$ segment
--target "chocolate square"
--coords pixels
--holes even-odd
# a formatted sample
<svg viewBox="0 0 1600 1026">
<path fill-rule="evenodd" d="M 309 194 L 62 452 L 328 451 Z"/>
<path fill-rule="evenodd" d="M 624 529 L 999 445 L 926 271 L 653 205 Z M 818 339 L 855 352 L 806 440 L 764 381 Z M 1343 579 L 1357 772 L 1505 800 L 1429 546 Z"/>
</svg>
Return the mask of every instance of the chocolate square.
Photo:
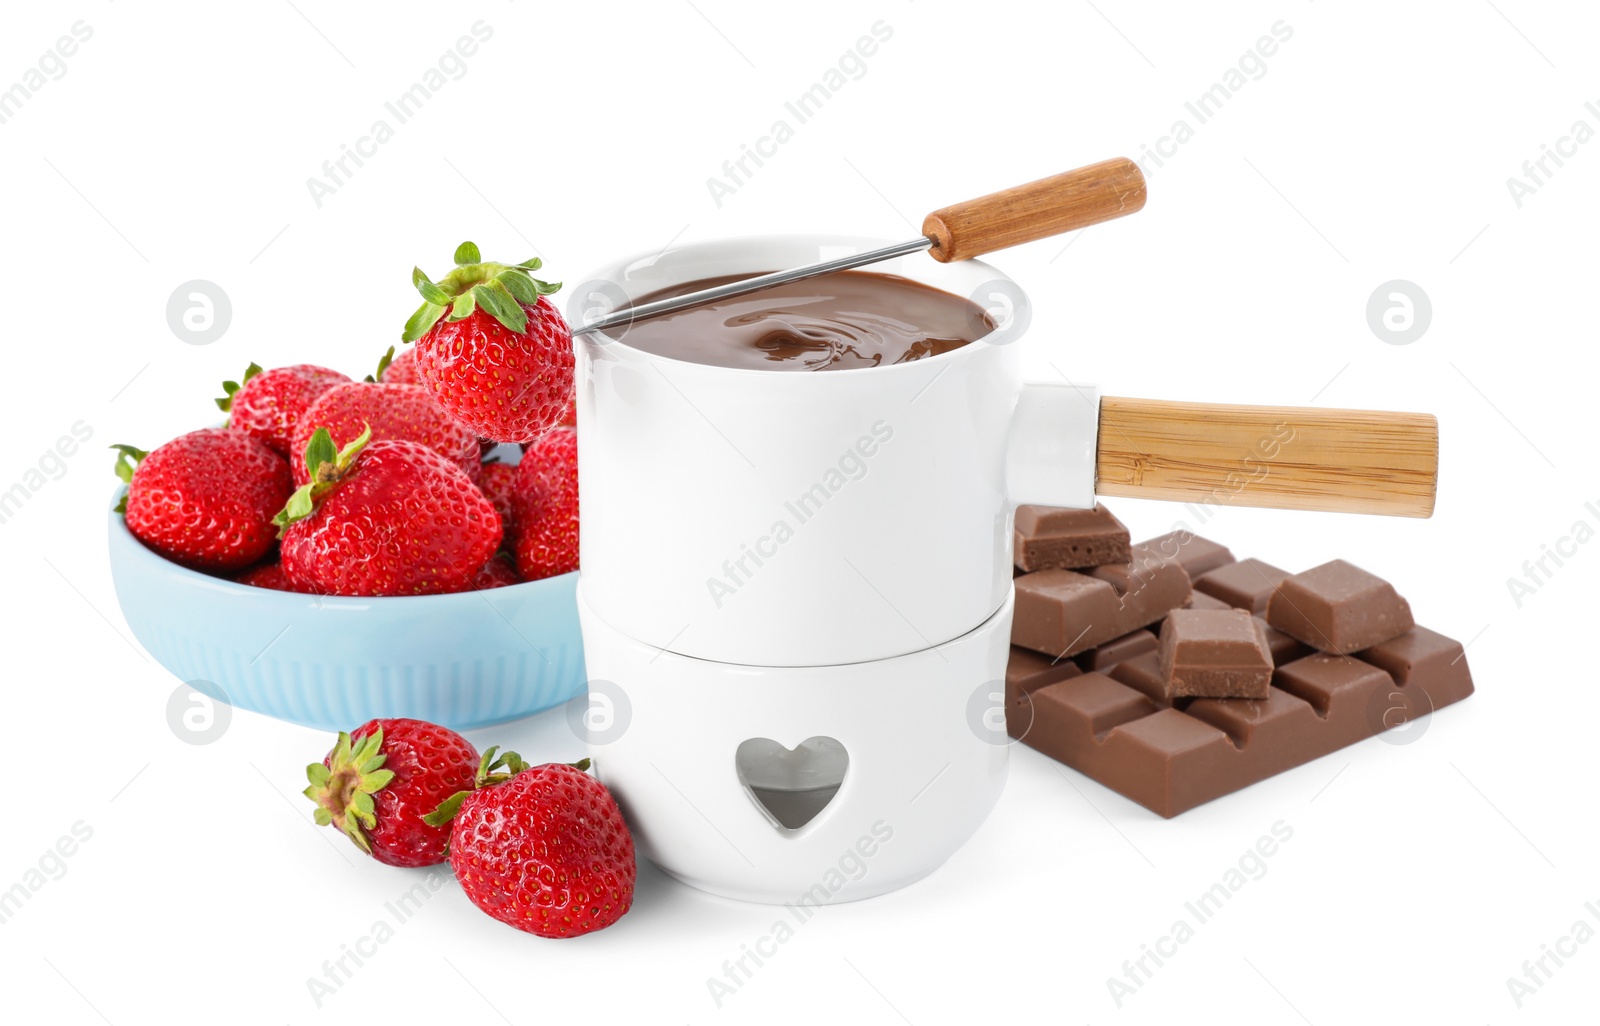
<svg viewBox="0 0 1600 1026">
<path fill-rule="evenodd" d="M 1149 550 L 1162 559 L 1178 563 L 1192 579 L 1234 561 L 1231 551 L 1218 543 L 1183 530 L 1179 530 L 1142 542 L 1138 547 Z"/>
<path fill-rule="evenodd" d="M 1269 694 L 1274 664 L 1261 622 L 1244 610 L 1173 610 L 1161 627 L 1159 661 L 1166 694 L 1171 698 L 1192 697 L 1266 699 Z"/>
<path fill-rule="evenodd" d="M 1014 520 L 1014 561 L 1016 566 L 1026 571 L 1082 568 L 1129 561 L 1130 557 L 1130 536 L 1126 527 L 1102 505 L 1098 504 L 1091 509 L 1072 509 L 1033 505 L 1018 506 Z"/>
<path fill-rule="evenodd" d="M 1265 618 L 1272 626 L 1321 651 L 1345 655 L 1380 644 L 1412 630 L 1414 623 L 1409 605 L 1388 582 L 1344 560 L 1334 560 L 1281 581 L 1269 600 Z"/>
<path fill-rule="evenodd" d="M 1288 572 L 1257 559 L 1247 558 L 1218 568 L 1203 575 L 1192 583 L 1195 590 L 1225 602 L 1230 607 L 1247 610 L 1258 615 L 1265 612 L 1269 598 L 1280 583 L 1289 576 Z"/>
</svg>

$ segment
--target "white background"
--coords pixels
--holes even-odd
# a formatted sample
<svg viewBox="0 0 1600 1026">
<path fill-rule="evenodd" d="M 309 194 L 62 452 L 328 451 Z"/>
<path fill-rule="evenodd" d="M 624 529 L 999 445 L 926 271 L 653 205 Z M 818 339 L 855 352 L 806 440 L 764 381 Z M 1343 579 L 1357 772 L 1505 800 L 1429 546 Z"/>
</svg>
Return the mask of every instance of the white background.
<svg viewBox="0 0 1600 1026">
<path fill-rule="evenodd" d="M 0 48 L 2 89 L 82 19 L 94 36 L 0 128 L 0 275 L 6 294 L 3 490 L 81 419 L 94 436 L 0 531 L 7 610 L 0 889 L 10 887 L 78 820 L 94 834 L 0 931 L 0 1017 L 80 1023 L 350 1020 L 540 1022 L 967 1022 L 1009 1014 L 1046 1022 L 1573 1022 L 1592 1017 L 1600 989 L 1600 941 L 1588 942 L 1518 1009 L 1505 982 L 1597 908 L 1594 623 L 1600 544 L 1588 544 L 1518 609 L 1505 583 L 1600 503 L 1593 422 L 1595 242 L 1600 141 L 1587 143 L 1518 207 L 1505 182 L 1581 118 L 1598 130 L 1597 15 L 1588 5 L 1531 2 L 1136 4 L 1122 0 L 743 4 L 720 0 L 566 4 L 133 3 L 11 4 Z M 249 363 L 317 362 L 364 374 L 414 305 L 411 264 L 439 273 L 463 237 L 508 260 L 541 253 L 554 280 L 578 281 L 601 260 L 683 239 L 813 228 L 905 237 L 932 207 L 1155 143 L 1182 116 L 1195 134 L 1151 179 L 1149 207 L 1136 217 L 996 257 L 1035 299 L 1029 368 L 1137 396 L 1433 411 L 1444 434 L 1438 514 L 1426 521 L 1228 509 L 1203 533 L 1294 571 L 1343 555 L 1394 580 L 1426 624 L 1471 643 L 1478 695 L 1440 714 L 1412 745 L 1368 741 L 1168 822 L 1023 748 L 996 813 L 936 875 L 896 894 L 819 913 L 719 1010 L 705 982 L 772 927 L 774 910 L 708 897 L 642 865 L 635 909 L 614 928 L 578 942 L 544 942 L 487 920 L 450 884 L 319 1009 L 306 985 L 414 882 L 311 826 L 300 770 L 330 739 L 241 711 L 215 744 L 186 745 L 164 713 L 176 681 L 135 649 L 110 590 L 103 534 L 112 441 L 151 445 L 214 419 L 216 384 Z M 305 185 L 480 18 L 494 35 L 435 98 L 319 209 Z M 843 89 L 719 209 L 705 184 L 880 19 L 894 34 Z M 1106 985 L 1280 819 L 1293 840 L 1119 1010 Z M 1367 327 L 1365 304 L 1379 282 L 1413 280 L 1432 298 L 1432 326 L 1410 346 L 1387 345 Z M 234 321 L 214 345 L 189 346 L 167 328 L 167 295 L 195 277 L 226 289 Z M 1204 126 L 1183 110 L 1281 19 L 1294 37 Z M 472 735 L 545 760 L 580 753 L 559 713 Z M 1122 500 L 1113 507 L 1143 537 L 1169 529 L 1181 508 Z"/>
</svg>

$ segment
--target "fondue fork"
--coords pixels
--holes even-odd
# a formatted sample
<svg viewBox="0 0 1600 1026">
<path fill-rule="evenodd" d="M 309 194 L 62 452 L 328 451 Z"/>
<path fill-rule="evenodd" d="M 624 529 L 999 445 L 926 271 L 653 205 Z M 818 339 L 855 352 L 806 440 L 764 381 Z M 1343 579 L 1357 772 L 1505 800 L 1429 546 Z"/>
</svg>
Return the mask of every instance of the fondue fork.
<svg viewBox="0 0 1600 1026">
<path fill-rule="evenodd" d="M 920 237 L 880 248 L 791 269 L 782 270 L 618 310 L 571 329 L 574 335 L 607 329 L 786 284 L 925 251 L 941 262 L 957 261 L 1072 231 L 1137 212 L 1145 205 L 1147 185 L 1136 163 L 1120 156 L 937 210 L 925 217 Z"/>
</svg>

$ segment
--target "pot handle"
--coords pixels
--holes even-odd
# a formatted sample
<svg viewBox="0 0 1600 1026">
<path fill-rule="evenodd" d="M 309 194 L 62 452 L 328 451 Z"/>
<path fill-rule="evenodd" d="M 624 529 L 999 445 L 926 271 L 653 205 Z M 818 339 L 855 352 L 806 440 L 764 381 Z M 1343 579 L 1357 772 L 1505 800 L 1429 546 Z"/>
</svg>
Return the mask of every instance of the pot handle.
<svg viewBox="0 0 1600 1026">
<path fill-rule="evenodd" d="M 1295 407 L 1212 404 L 1101 396 L 1095 386 L 1058 382 L 1025 383 L 1012 422 L 1007 454 L 1007 486 L 1013 503 L 1084 508 L 1094 505 L 1096 494 L 1208 504 L 1423 517 L 1432 516 L 1437 489 L 1439 425 L 1431 414 Z"/>
<path fill-rule="evenodd" d="M 1108 397 L 1100 399 L 1096 471 L 1097 494 L 1274 508 L 1363 513 L 1425 518 L 1433 513 L 1438 475 L 1438 423 L 1431 414 L 1296 407 L 1226 405 Z"/>
</svg>

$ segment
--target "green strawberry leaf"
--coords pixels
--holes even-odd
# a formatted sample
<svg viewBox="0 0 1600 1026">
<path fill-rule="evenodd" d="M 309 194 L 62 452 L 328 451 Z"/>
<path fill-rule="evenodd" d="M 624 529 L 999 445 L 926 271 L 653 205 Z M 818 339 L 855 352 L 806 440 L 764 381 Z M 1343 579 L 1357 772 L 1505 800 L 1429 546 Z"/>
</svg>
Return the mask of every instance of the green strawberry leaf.
<svg viewBox="0 0 1600 1026">
<path fill-rule="evenodd" d="M 460 321 L 470 316 L 475 312 L 477 304 L 473 293 L 468 292 L 456 299 L 451 309 L 449 320 L 453 322 Z"/>
<path fill-rule="evenodd" d="M 381 381 L 384 373 L 393 361 L 395 346 L 390 346 L 385 353 L 381 356 L 375 373 L 367 375 L 363 380 L 367 383 L 375 383 Z"/>
<path fill-rule="evenodd" d="M 496 276 L 495 282 L 501 286 L 517 301 L 531 305 L 536 304 L 539 294 L 532 280 L 525 274 L 515 270 L 507 270 Z"/>
<path fill-rule="evenodd" d="M 550 295 L 556 293 L 562 287 L 562 283 L 558 282 L 553 284 L 535 279 L 532 280 L 537 290 L 540 295 Z"/>
<path fill-rule="evenodd" d="M 337 460 L 339 453 L 327 428 L 317 428 L 307 445 L 304 456 L 308 473 L 312 481 L 317 481 L 319 470 L 323 464 Z"/>
<path fill-rule="evenodd" d="M 454 261 L 459 266 L 481 263 L 481 255 L 477 246 L 471 240 L 463 243 L 455 250 Z"/>
<path fill-rule="evenodd" d="M 447 306 L 426 302 L 407 321 L 402 334 L 402 342 L 411 343 L 423 337 L 438 321 L 446 313 Z"/>
<path fill-rule="evenodd" d="M 125 483 L 130 483 L 135 469 L 141 461 L 149 455 L 147 451 L 132 446 L 121 444 L 114 444 L 108 447 L 118 452 L 114 468 L 116 475 Z"/>
<path fill-rule="evenodd" d="M 421 820 L 429 826 L 438 827 L 446 825 L 455 817 L 464 801 L 472 792 L 464 790 L 455 793 L 445 800 L 433 811 L 424 815 Z"/>
<path fill-rule="evenodd" d="M 425 301 L 433 305 L 448 306 L 452 297 L 443 289 L 428 279 L 420 269 L 414 267 L 412 280 L 414 286 Z"/>
<path fill-rule="evenodd" d="M 534 257 L 515 266 L 529 270 L 539 270 L 542 266 L 542 261 L 539 257 Z"/>
</svg>

